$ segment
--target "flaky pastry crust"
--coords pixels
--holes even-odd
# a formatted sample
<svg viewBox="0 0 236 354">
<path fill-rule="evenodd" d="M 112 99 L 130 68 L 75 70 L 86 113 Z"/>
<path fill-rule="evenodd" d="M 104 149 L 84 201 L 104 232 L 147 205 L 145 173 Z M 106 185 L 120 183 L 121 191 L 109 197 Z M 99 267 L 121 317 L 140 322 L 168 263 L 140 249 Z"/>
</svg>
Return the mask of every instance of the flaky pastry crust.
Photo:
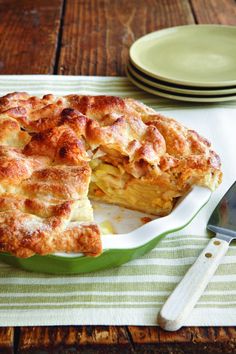
<svg viewBox="0 0 236 354">
<path fill-rule="evenodd" d="M 177 198 L 183 195 L 195 184 L 215 189 L 221 181 L 220 159 L 212 149 L 209 142 L 194 131 L 185 127 L 173 119 L 165 117 L 141 103 L 129 98 L 125 99 L 111 96 L 94 96 L 72 95 L 57 97 L 49 94 L 39 98 L 23 92 L 15 92 L 0 98 L 0 251 L 9 252 L 19 257 L 29 257 L 35 254 L 43 255 L 56 252 L 82 252 L 88 255 L 99 255 L 102 251 L 99 227 L 92 222 L 92 209 L 87 197 L 98 200 L 116 204 L 158 215 L 165 215 L 170 212 Z"/>
</svg>

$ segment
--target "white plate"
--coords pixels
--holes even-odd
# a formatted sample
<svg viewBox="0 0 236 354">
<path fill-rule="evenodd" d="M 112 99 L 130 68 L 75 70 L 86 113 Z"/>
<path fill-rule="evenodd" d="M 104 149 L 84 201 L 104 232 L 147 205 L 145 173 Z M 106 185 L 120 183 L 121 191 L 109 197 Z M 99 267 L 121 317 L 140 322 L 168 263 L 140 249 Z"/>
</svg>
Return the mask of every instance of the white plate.
<svg viewBox="0 0 236 354">
<path fill-rule="evenodd" d="M 236 85 L 236 26 L 208 25 L 189 25 L 169 28 L 147 34 L 136 41 L 130 48 L 130 57 L 133 63 L 142 71 L 156 78 L 166 81 L 179 84 L 197 86 L 222 87 Z"/>
<path fill-rule="evenodd" d="M 136 86 L 145 91 L 154 95 L 158 96 L 179 101 L 194 102 L 210 103 L 236 100 L 236 94 L 233 94 L 229 96 L 217 97 L 199 97 L 181 94 L 177 94 L 152 87 L 152 86 L 140 81 L 129 72 L 128 68 L 126 69 L 127 76 L 132 83 Z"/>
<path fill-rule="evenodd" d="M 224 96 L 232 94 L 236 95 L 236 85 L 235 88 L 227 89 L 222 89 L 216 88 L 212 89 L 206 88 L 199 88 L 195 87 L 194 89 L 190 87 L 173 84 L 166 82 L 165 84 L 164 82 L 154 78 L 144 73 L 143 73 L 138 69 L 131 63 L 129 63 L 127 67 L 128 67 L 129 72 L 138 80 L 153 87 L 154 89 L 158 89 L 168 91 L 173 94 L 178 93 L 191 96 L 202 96 L 203 98 L 207 96 L 211 98 L 213 98 L 210 96 Z"/>
</svg>

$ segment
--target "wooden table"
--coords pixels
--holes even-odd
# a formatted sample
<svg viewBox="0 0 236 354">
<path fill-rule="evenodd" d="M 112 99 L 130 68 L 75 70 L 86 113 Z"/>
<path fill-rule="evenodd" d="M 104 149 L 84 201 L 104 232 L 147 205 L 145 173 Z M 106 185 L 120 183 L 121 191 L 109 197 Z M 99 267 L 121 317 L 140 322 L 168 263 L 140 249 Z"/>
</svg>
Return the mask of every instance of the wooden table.
<svg viewBox="0 0 236 354">
<path fill-rule="evenodd" d="M 228 25 L 236 25 L 236 6 L 234 0 L 96 0 L 0 0 L 0 74 L 53 74 L 76 75 L 125 75 L 125 68 L 129 47 L 134 40 L 147 33 L 162 28 L 186 24 L 203 23 L 216 23 Z M 54 327 L 42 327 L 0 328 L 0 353 L 61 353 L 134 353 L 205 353 L 236 353 L 236 328 L 230 327 L 185 328 L 173 333 L 166 332 L 156 327 L 112 326 L 56 326 Z"/>
</svg>

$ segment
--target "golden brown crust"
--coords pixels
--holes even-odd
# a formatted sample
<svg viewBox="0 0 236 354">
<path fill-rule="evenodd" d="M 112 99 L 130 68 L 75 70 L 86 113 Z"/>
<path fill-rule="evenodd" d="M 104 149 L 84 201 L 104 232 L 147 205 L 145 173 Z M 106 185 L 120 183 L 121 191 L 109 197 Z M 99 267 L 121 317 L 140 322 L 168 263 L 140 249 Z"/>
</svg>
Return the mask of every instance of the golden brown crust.
<svg viewBox="0 0 236 354">
<path fill-rule="evenodd" d="M 53 162 L 58 164 L 73 165 L 81 164 L 84 161 L 89 161 L 90 159 L 86 151 L 84 141 L 78 138 L 75 132 L 69 127 L 63 125 L 63 126 L 53 128 L 40 133 L 33 135 L 30 142 L 24 147 L 23 153 L 28 156 L 33 155 L 37 155 L 46 156 L 50 158 Z"/>
<path fill-rule="evenodd" d="M 64 218 L 52 217 L 45 219 L 40 218 L 30 214 L 23 213 L 19 211 L 6 211 L 0 213 L 0 251 L 9 252 L 14 255 L 24 258 L 37 254 L 44 255 L 57 252 L 82 252 L 88 255 L 97 255 L 101 253 L 102 249 L 99 230 L 97 225 L 93 224 L 84 224 L 70 223 L 68 229 Z"/>
<path fill-rule="evenodd" d="M 9 187 L 9 183 L 11 184 L 18 185 L 24 180 L 30 177 L 33 172 L 39 169 L 43 168 L 49 164 L 49 158 L 37 155 L 33 157 L 28 157 L 22 153 L 21 149 L 0 145 L 0 184 L 4 184 Z"/>
<path fill-rule="evenodd" d="M 133 203 L 137 209 L 160 215 L 170 212 L 177 197 L 181 196 L 194 184 L 203 185 L 214 190 L 221 181 L 220 160 L 217 154 L 212 150 L 209 142 L 194 131 L 187 128 L 173 119 L 162 116 L 152 109 L 135 100 L 109 96 L 94 96 L 70 95 L 58 98 L 50 94 L 40 98 L 16 92 L 0 98 L 0 248 L 2 252 L 9 252 L 20 257 L 28 257 L 34 254 L 45 254 L 60 251 L 71 252 L 84 252 L 91 255 L 98 255 L 101 251 L 101 241 L 98 227 L 90 223 L 75 224 L 73 220 L 81 220 L 77 212 L 80 205 L 90 208 L 87 197 L 91 174 L 90 161 L 96 162 L 94 168 L 92 164 L 94 178 L 90 190 L 91 198 L 112 202 L 132 208 L 133 206 L 127 195 L 133 198 Z M 137 194 L 141 195 L 146 189 L 146 194 L 136 200 Z M 153 199 L 149 202 L 151 194 Z"/>
<path fill-rule="evenodd" d="M 43 199 L 49 200 L 53 202 L 57 200 L 77 200 L 86 197 L 88 191 L 88 187 L 90 179 L 90 168 L 87 164 L 79 166 L 54 166 L 36 171 L 32 174 L 30 178 L 22 182 L 21 187 L 25 194 L 29 196 L 39 197 Z"/>
<path fill-rule="evenodd" d="M 0 114 L 0 145 L 10 146 L 15 147 L 22 147 L 29 142 L 31 138 L 29 134 L 26 132 L 21 130 L 21 127 L 18 121 L 8 116 L 9 115 Z"/>
<path fill-rule="evenodd" d="M 70 201 L 62 202 L 59 204 L 51 204 L 46 202 L 39 199 L 34 199 L 25 197 L 21 195 L 16 195 L 5 193 L 0 196 L 0 212 L 17 210 L 26 213 L 33 214 L 42 218 L 48 218 L 54 216 L 69 218 L 71 213 L 74 201 Z"/>
</svg>

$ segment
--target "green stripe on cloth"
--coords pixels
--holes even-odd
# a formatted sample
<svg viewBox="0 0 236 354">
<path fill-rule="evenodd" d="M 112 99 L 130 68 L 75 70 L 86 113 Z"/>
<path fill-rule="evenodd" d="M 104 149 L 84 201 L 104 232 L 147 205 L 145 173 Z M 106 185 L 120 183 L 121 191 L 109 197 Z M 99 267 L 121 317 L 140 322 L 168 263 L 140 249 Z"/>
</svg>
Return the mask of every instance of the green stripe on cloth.
<svg viewBox="0 0 236 354">
<path fill-rule="evenodd" d="M 38 294 L 43 293 L 48 294 L 53 293 L 58 294 L 66 294 L 72 292 L 84 293 L 85 292 L 99 292 L 103 293 L 110 292 L 130 292 L 130 291 L 139 293 L 140 292 L 146 292 L 147 294 L 150 292 L 168 292 L 172 291 L 177 284 L 177 282 L 159 282 L 155 283 L 146 281 L 141 283 L 136 281 L 136 282 L 129 283 L 119 282 L 119 284 L 105 283 L 95 283 L 97 282 L 90 283 L 77 284 L 53 285 L 35 285 L 21 284 L 17 285 L 13 284 L 1 285 L 0 294 L 16 294 L 20 295 L 25 294 Z M 211 282 L 208 287 L 206 291 L 218 291 L 219 293 L 222 291 L 236 291 L 236 282 L 232 281 L 231 283 L 222 281 L 223 282 Z"/>
<path fill-rule="evenodd" d="M 102 309 L 100 308 L 107 309 L 118 309 L 116 310 L 123 309 L 147 309 L 149 308 L 155 311 L 160 309 L 162 303 L 158 302 L 147 304 L 137 304 L 133 305 L 127 304 L 112 304 L 112 306 L 108 304 L 103 304 L 103 306 L 98 305 L 94 304 L 87 304 L 79 303 L 75 305 L 73 304 L 66 307 L 68 309 L 74 309 L 78 311 L 80 309 Z M 27 305 L 14 305 L 9 307 L 0 305 L 0 309 L 9 311 L 16 310 L 26 310 L 28 311 L 36 309 L 37 310 L 44 310 L 51 309 L 49 310 L 61 309 L 65 309 L 65 306 L 62 304 L 46 304 L 42 306 L 40 303 L 36 305 L 29 306 Z M 196 308 L 218 308 L 225 309 L 229 308 L 234 309 L 236 305 L 236 302 L 229 304 L 205 304 L 197 303 Z"/>
</svg>

